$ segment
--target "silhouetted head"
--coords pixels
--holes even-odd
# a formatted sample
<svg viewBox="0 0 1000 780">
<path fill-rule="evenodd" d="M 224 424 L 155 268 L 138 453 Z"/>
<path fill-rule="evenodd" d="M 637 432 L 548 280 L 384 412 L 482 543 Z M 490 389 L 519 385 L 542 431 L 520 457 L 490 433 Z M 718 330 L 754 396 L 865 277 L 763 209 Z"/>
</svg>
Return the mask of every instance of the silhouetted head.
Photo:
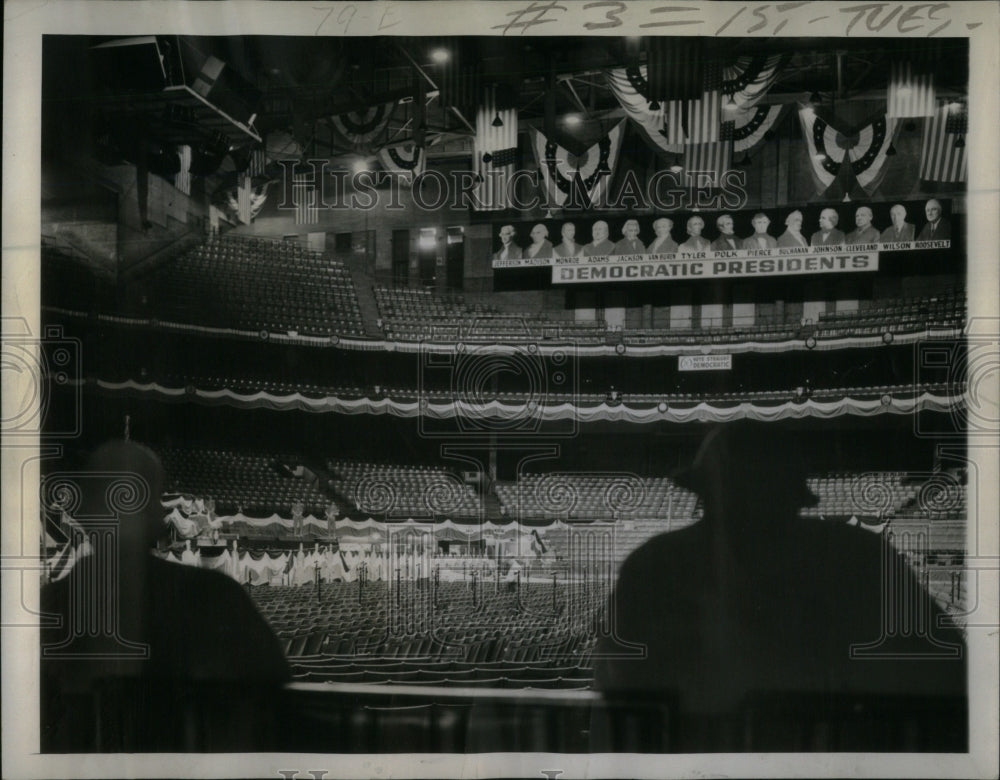
<svg viewBox="0 0 1000 780">
<path fill-rule="evenodd" d="M 785 516 L 803 507 L 816 505 L 819 499 L 808 489 L 806 463 L 798 444 L 793 437 L 773 423 L 744 420 L 716 426 L 707 434 L 689 467 L 674 475 L 674 481 L 700 495 L 704 503 L 707 517 L 714 516 L 727 521 L 740 519 L 729 515 L 736 513 L 746 517 L 763 515 Z"/>
<path fill-rule="evenodd" d="M 130 441 L 114 440 L 102 444 L 86 459 L 81 480 L 81 505 L 80 520 L 82 524 L 99 519 L 118 518 L 118 535 L 120 548 L 151 547 L 164 531 L 164 511 L 160 500 L 165 480 L 163 467 L 157 455 L 147 447 Z"/>
</svg>

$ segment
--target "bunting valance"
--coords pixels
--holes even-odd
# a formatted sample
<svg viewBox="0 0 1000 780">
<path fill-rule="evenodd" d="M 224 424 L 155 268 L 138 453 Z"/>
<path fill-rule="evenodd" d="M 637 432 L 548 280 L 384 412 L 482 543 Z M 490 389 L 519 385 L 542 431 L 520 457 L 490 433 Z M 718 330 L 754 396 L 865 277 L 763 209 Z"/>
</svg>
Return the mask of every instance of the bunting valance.
<svg viewBox="0 0 1000 780">
<path fill-rule="evenodd" d="M 576 420 L 583 423 L 601 421 L 640 423 L 675 422 L 725 422 L 741 419 L 769 421 L 813 417 L 828 419 L 844 415 L 871 416 L 882 414 L 912 414 L 923 411 L 953 411 L 965 406 L 962 394 L 933 393 L 902 387 L 897 391 L 877 398 L 845 396 L 835 400 L 824 401 L 809 399 L 770 403 L 766 401 L 721 402 L 689 401 L 631 403 L 609 402 L 572 404 L 568 403 L 543 404 L 532 411 L 532 416 L 545 421 Z M 96 384 L 101 390 L 135 396 L 150 396 L 168 400 L 189 400 L 204 404 L 280 410 L 293 409 L 320 413 L 392 415 L 398 417 L 425 417 L 432 419 L 471 418 L 501 422 L 523 420 L 526 413 L 524 403 L 494 401 L 473 405 L 462 401 L 400 401 L 387 398 L 344 399 L 331 396 L 319 398 L 305 396 L 297 392 L 279 395 L 262 392 L 246 395 L 227 390 L 205 390 L 194 388 L 168 388 L 157 383 L 113 382 L 98 380 Z"/>
</svg>

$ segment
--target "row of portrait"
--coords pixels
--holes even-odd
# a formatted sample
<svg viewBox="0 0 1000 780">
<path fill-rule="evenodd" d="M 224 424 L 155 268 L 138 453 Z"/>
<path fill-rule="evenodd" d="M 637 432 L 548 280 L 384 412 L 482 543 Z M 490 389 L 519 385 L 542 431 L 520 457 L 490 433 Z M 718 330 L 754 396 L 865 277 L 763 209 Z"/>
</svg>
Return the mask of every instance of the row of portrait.
<svg viewBox="0 0 1000 780">
<path fill-rule="evenodd" d="M 803 210 L 795 209 L 783 216 L 783 232 L 774 229 L 771 217 L 764 211 L 753 212 L 748 229 L 737 232 L 738 221 L 746 221 L 743 216 L 725 212 L 707 220 L 715 227 L 711 237 L 704 235 L 710 226 L 701 214 L 693 214 L 682 220 L 661 215 L 649 225 L 653 236 L 646 235 L 638 219 L 626 219 L 619 228 L 620 235 L 614 237 L 609 222 L 600 218 L 589 225 L 589 235 L 580 236 L 575 221 L 561 222 L 557 243 L 546 223 L 538 222 L 530 227 L 528 245 L 521 246 L 516 226 L 503 224 L 497 233 L 501 244 L 492 255 L 495 262 L 513 260 L 681 252 L 701 252 L 746 249 L 797 248 L 819 248 L 833 246 L 887 244 L 917 241 L 950 241 L 951 225 L 941 201 L 931 199 L 922 204 L 922 215 L 915 204 L 892 204 L 880 222 L 870 205 L 822 208 L 813 224 L 807 224 Z"/>
</svg>

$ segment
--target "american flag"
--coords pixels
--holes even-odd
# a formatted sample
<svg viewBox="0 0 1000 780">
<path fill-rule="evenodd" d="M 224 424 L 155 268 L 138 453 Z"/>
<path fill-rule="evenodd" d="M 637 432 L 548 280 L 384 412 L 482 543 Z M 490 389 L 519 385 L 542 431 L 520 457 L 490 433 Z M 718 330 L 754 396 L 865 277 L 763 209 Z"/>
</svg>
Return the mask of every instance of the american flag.
<svg viewBox="0 0 1000 780">
<path fill-rule="evenodd" d="M 965 182 L 967 178 L 967 157 L 964 143 L 955 146 L 957 141 L 967 130 L 967 112 L 964 103 L 957 102 L 944 105 L 938 109 L 934 116 L 925 120 L 921 157 L 920 179 L 941 182 Z"/>
<path fill-rule="evenodd" d="M 185 194 L 190 195 L 191 179 L 190 168 L 192 157 L 192 151 L 190 145 L 180 145 L 178 148 L 178 155 L 180 159 L 180 169 L 174 178 L 174 187 Z"/>
<path fill-rule="evenodd" d="M 317 203 L 317 195 L 314 189 L 311 175 L 300 175 L 296 174 L 293 178 L 292 198 L 296 208 L 295 225 L 313 225 L 319 223 L 319 209 Z"/>
<path fill-rule="evenodd" d="M 548 549 L 543 540 L 536 530 L 531 531 L 532 538 L 531 543 L 531 550 L 535 553 L 536 557 L 541 557 L 547 553 Z"/>
<path fill-rule="evenodd" d="M 508 185 L 517 157 L 518 117 L 516 108 L 497 110 L 495 90 L 488 89 L 477 112 L 475 127 L 476 133 L 473 144 L 473 161 L 477 176 L 477 184 L 473 194 L 475 210 L 501 210 L 511 207 Z M 502 123 L 498 126 L 493 125 L 498 117 Z"/>
<path fill-rule="evenodd" d="M 237 216 L 240 222 L 244 224 L 249 224 L 252 218 L 251 201 L 251 197 L 253 189 L 250 176 L 245 174 L 240 175 L 237 190 Z"/>
<path fill-rule="evenodd" d="M 460 37 L 451 36 L 438 39 L 427 39 L 431 45 L 446 50 L 450 55 L 447 61 L 439 66 L 441 70 L 438 82 L 440 91 L 439 100 L 443 107 L 453 107 L 463 112 L 468 111 L 475 107 L 480 94 L 481 72 L 481 60 L 477 46 L 473 41 Z"/>
<path fill-rule="evenodd" d="M 704 87 L 700 98 L 688 100 L 669 100 L 666 106 L 666 136 L 668 143 L 681 143 L 696 144 L 719 142 L 722 117 L 722 74 L 721 67 L 717 61 L 711 60 L 704 64 Z"/>
<path fill-rule="evenodd" d="M 712 143 L 690 144 L 686 146 L 684 167 L 687 172 L 699 171 L 712 173 L 715 177 L 713 186 L 720 186 L 720 180 L 723 173 L 731 168 L 732 148 L 732 141 L 725 140 Z"/>
<path fill-rule="evenodd" d="M 249 169 L 248 171 L 251 177 L 256 177 L 265 176 L 266 162 L 266 153 L 263 147 L 254 147 L 251 152 Z"/>
<path fill-rule="evenodd" d="M 697 99 L 700 95 L 704 76 L 703 69 L 708 59 L 705 42 L 697 38 L 670 38 L 659 36 L 649 36 L 645 40 L 649 89 L 649 97 L 658 101 L 669 99 L 680 101 Z"/>
<path fill-rule="evenodd" d="M 909 61 L 892 62 L 891 73 L 887 93 L 887 118 L 908 118 L 933 116 L 936 105 L 936 94 L 932 74 L 928 72 L 916 72 Z"/>
</svg>

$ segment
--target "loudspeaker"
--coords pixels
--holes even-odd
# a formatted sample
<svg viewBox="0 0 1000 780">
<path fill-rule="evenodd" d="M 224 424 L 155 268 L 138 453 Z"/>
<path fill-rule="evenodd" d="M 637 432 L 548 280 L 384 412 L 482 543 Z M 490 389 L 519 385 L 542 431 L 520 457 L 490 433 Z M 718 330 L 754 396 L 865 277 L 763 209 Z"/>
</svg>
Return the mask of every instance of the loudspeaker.
<svg viewBox="0 0 1000 780">
<path fill-rule="evenodd" d="M 128 91 L 157 91 L 163 89 L 166 84 L 166 74 L 163 57 L 156 38 L 151 36 L 118 39 L 99 44 L 90 49 L 90 59 L 96 81 L 113 92 Z"/>
<path fill-rule="evenodd" d="M 182 37 L 178 39 L 184 82 L 192 91 L 239 123 L 249 126 L 253 120 L 262 94 L 225 62 L 212 54 L 207 54 L 200 50 L 191 39 Z"/>
</svg>

